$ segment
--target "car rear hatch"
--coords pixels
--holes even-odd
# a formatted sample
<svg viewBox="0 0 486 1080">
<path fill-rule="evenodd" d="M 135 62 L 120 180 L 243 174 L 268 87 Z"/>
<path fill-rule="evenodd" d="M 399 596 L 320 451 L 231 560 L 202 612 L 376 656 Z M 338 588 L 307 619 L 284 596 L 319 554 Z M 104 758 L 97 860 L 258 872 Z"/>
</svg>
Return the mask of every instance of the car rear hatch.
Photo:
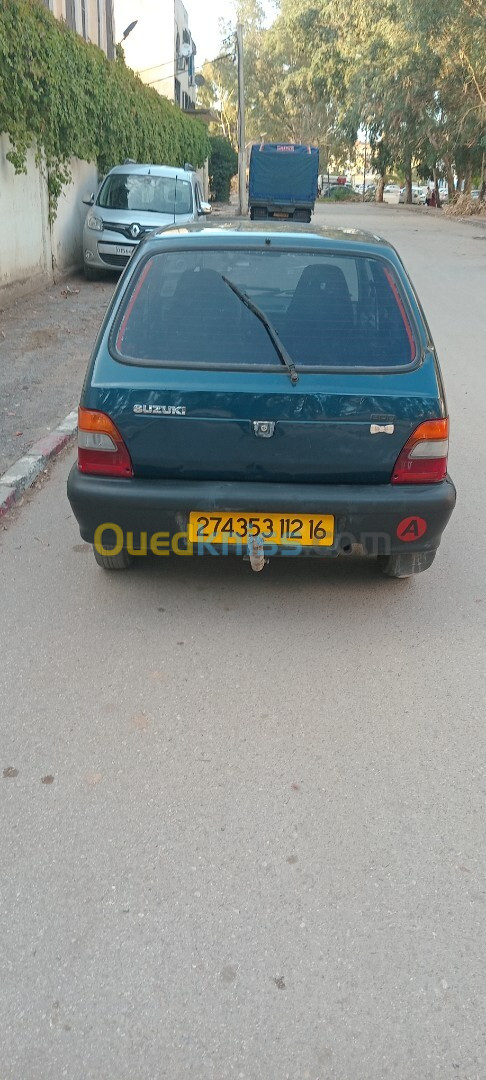
<svg viewBox="0 0 486 1080">
<path fill-rule="evenodd" d="M 406 374 L 377 379 L 380 388 L 369 387 L 371 377 L 354 379 L 351 393 L 346 385 L 350 376 L 326 375 L 302 375 L 296 387 L 292 389 L 286 375 L 252 374 L 250 386 L 242 385 L 250 378 L 232 372 L 204 378 L 190 370 L 179 373 L 137 369 L 138 386 L 92 386 L 85 400 L 87 407 L 99 409 L 112 417 L 129 451 L 135 475 L 142 477 L 272 481 L 292 480 L 307 483 L 388 483 L 395 461 L 406 440 L 421 421 L 436 417 L 440 411 L 430 360 L 420 370 L 421 393 L 417 393 L 417 371 L 412 381 Z"/>
<path fill-rule="evenodd" d="M 345 370 L 311 370 L 316 348 L 310 321 L 293 325 L 291 307 L 298 291 L 286 289 L 280 312 L 274 304 L 274 322 L 280 324 L 281 340 L 297 358 L 298 381 L 294 383 L 260 320 L 221 282 L 221 307 L 208 296 L 199 304 L 192 270 L 187 307 L 180 307 L 174 326 L 174 311 L 144 289 L 143 270 L 104 341 L 82 404 L 109 414 L 128 448 L 135 476 L 149 478 L 318 483 L 389 483 L 395 461 L 412 431 L 423 421 L 444 415 L 433 352 L 417 343 L 402 370 L 371 370 L 375 356 L 364 348 L 365 334 L 355 333 L 346 353 L 367 360 L 370 370 L 350 366 Z M 327 334 L 322 355 L 341 359 Z M 167 295 L 174 297 L 172 282 Z"/>
</svg>

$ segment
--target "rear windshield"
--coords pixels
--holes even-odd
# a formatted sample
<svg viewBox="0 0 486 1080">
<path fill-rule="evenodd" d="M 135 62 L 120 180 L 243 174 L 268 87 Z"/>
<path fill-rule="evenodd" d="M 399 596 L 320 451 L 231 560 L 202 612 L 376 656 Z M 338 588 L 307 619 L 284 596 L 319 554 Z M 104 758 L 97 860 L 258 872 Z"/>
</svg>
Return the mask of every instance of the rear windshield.
<svg viewBox="0 0 486 1080">
<path fill-rule="evenodd" d="M 192 210 L 192 199 L 191 184 L 181 179 L 143 174 L 123 173 L 115 173 L 107 177 L 100 191 L 97 202 L 100 207 L 121 210 L 174 214 L 189 214 Z"/>
<path fill-rule="evenodd" d="M 264 325 L 227 283 L 229 281 L 267 316 L 297 367 L 389 368 L 410 365 L 417 353 L 407 302 L 391 267 L 379 258 L 298 252 L 232 249 L 159 253 L 148 260 L 134 277 L 110 338 L 116 355 L 126 362 L 210 368 L 263 367 L 276 370 L 283 365 Z"/>
</svg>

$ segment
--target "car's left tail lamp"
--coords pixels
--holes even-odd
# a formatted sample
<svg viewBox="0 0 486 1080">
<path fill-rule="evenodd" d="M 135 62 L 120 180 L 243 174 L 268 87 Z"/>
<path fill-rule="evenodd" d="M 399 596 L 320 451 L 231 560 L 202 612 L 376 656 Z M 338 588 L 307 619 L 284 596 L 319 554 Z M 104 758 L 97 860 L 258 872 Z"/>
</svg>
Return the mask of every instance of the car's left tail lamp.
<svg viewBox="0 0 486 1080">
<path fill-rule="evenodd" d="M 113 421 L 103 412 L 80 407 L 78 411 L 78 468 L 80 472 L 105 476 L 133 477 L 133 469 L 130 455 L 121 435 Z"/>
</svg>

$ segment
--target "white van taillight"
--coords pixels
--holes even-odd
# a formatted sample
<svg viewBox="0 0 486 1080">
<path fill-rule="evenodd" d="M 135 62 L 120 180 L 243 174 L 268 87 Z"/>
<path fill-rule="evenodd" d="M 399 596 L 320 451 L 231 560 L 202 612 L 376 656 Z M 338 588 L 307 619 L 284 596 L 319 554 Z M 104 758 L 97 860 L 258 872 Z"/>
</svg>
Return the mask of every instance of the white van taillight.
<svg viewBox="0 0 486 1080">
<path fill-rule="evenodd" d="M 116 426 L 110 418 L 101 411 L 86 409 L 80 407 L 78 411 L 78 468 L 81 472 L 109 476 L 119 476 L 128 477 L 133 476 L 133 469 L 129 453 L 121 436 Z"/>
<path fill-rule="evenodd" d="M 449 424 L 448 418 L 425 421 L 414 431 L 407 441 L 398 458 L 392 473 L 392 483 L 434 483 L 442 481 L 446 477 L 447 469 Z"/>
</svg>

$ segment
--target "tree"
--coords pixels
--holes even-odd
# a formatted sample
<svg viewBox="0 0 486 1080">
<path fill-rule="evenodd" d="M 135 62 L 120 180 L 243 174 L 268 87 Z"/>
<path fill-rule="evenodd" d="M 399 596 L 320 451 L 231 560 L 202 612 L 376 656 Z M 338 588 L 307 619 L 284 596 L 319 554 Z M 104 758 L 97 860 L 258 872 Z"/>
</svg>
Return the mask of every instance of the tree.
<svg viewBox="0 0 486 1080">
<path fill-rule="evenodd" d="M 249 137 L 316 143 L 322 150 L 322 160 L 344 161 L 362 129 L 367 131 L 372 150 L 372 160 L 381 178 L 376 197 L 380 198 L 388 171 L 393 169 L 405 175 L 408 201 L 412 199 L 412 169 L 419 167 L 429 175 L 446 176 L 452 193 L 456 175 L 458 187 L 479 172 L 485 189 L 486 147 L 484 136 L 486 125 L 486 65 L 485 32 L 486 0 L 430 0 L 420 5 L 417 0 L 280 0 L 279 13 L 272 26 L 265 30 L 260 0 L 236 0 L 235 11 L 245 28 L 245 70 L 247 90 L 247 129 Z M 236 70 L 231 60 L 225 70 L 221 60 L 218 79 L 213 78 L 209 92 L 219 98 L 222 128 L 234 142 L 236 135 Z"/>
<path fill-rule="evenodd" d="M 376 189 L 375 201 L 379 202 L 383 202 L 385 184 L 388 176 L 395 164 L 395 157 L 391 145 L 387 141 L 385 136 L 371 143 L 371 165 L 378 175 L 379 179 Z"/>
<path fill-rule="evenodd" d="M 229 140 L 219 135 L 210 137 L 211 148 L 209 162 L 209 176 L 211 192 L 216 200 L 224 202 L 229 201 L 231 179 L 236 174 L 238 166 L 238 157 Z"/>
<path fill-rule="evenodd" d="M 242 22 L 244 35 L 245 84 L 247 131 L 249 138 L 259 138 L 262 129 L 259 115 L 262 98 L 262 84 L 264 76 L 261 61 L 262 42 L 265 34 L 264 20 L 266 15 L 259 0 L 233 0 L 234 16 L 230 22 L 220 21 L 221 35 L 220 56 L 213 61 L 204 65 L 202 71 L 206 83 L 199 92 L 199 100 L 202 105 L 215 108 L 218 113 L 218 122 L 212 126 L 212 132 L 221 134 L 230 140 L 234 147 L 237 143 L 237 107 L 236 22 Z"/>
<path fill-rule="evenodd" d="M 235 63 L 229 55 L 224 58 L 205 63 L 201 72 L 206 83 L 198 90 L 198 103 L 207 108 L 214 108 L 217 113 L 218 119 L 210 124 L 210 134 L 219 134 L 230 141 L 234 147 L 237 142 L 237 81 L 235 75 Z"/>
</svg>

